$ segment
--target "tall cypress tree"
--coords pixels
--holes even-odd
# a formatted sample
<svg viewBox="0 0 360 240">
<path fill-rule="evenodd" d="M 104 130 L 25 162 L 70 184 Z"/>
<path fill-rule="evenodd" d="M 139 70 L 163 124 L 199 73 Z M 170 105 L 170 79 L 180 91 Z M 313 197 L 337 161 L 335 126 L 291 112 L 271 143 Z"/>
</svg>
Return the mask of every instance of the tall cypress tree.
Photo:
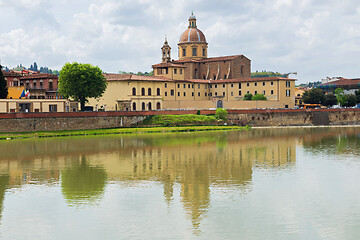
<svg viewBox="0 0 360 240">
<path fill-rule="evenodd" d="M 0 64 L 0 99 L 6 99 L 6 98 L 8 94 L 8 90 L 7 83 L 3 74 L 2 70 L 2 66 Z"/>
</svg>

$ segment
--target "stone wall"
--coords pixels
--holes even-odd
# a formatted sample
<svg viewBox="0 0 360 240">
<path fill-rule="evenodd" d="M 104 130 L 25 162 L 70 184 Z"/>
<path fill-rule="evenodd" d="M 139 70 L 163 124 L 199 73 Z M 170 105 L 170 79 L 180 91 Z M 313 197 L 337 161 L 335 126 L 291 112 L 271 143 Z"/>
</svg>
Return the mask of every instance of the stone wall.
<svg viewBox="0 0 360 240">
<path fill-rule="evenodd" d="M 173 114 L 196 114 L 197 110 L 185 110 L 181 111 L 160 111 L 116 112 L 87 112 L 45 113 L 6 113 L 0 114 L 0 132 L 26 132 L 39 131 L 62 130 L 97 129 L 135 126 L 143 121 L 148 115 Z M 274 110 L 229 110 L 228 118 L 231 123 L 238 125 L 265 126 L 306 126 L 329 125 L 360 125 L 360 109 L 318 109 L 320 110 L 309 109 L 305 110 L 301 109 L 297 110 L 293 109 L 276 109 Z M 215 110 L 201 110 L 201 114 L 214 114 Z"/>
</svg>

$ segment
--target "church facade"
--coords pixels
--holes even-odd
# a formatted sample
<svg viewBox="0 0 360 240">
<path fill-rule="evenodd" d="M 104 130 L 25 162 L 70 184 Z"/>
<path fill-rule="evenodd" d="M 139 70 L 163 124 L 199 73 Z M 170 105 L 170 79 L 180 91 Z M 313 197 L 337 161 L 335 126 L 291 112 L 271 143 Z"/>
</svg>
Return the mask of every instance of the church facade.
<svg viewBox="0 0 360 240">
<path fill-rule="evenodd" d="M 292 108 L 295 104 L 295 79 L 278 77 L 256 78 L 251 78 L 251 60 L 243 55 L 238 55 L 208 58 L 208 44 L 204 34 L 197 27 L 196 17 L 192 14 L 189 19 L 188 29 L 181 34 L 178 45 L 178 60 L 172 60 L 171 55 L 171 48 L 166 39 L 161 49 L 162 53 L 162 63 L 152 65 L 154 76 L 140 76 L 128 74 L 105 74 L 108 84 L 107 90 L 99 100 L 91 99 L 88 103 L 96 109 L 135 111 L 141 110 L 210 109 L 220 107 L 231 109 L 274 108 Z M 243 99 L 246 93 L 266 95 L 267 101 L 248 101 Z"/>
</svg>

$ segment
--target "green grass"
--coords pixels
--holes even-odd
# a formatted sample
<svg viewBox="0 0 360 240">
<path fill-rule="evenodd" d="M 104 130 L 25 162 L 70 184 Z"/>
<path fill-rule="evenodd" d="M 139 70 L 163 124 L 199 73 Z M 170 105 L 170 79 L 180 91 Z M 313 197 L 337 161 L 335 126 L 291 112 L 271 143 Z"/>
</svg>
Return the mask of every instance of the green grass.
<svg viewBox="0 0 360 240">
<path fill-rule="evenodd" d="M 198 115 L 192 114 L 188 114 L 184 115 L 162 115 L 150 116 L 145 119 L 142 124 L 144 125 L 148 125 L 169 126 L 174 126 L 185 125 L 189 124 L 194 125 L 213 124 L 217 123 L 217 120 L 215 116 Z"/>
<path fill-rule="evenodd" d="M 118 128 L 108 129 L 86 130 L 58 131 L 34 132 L 12 133 L 0 133 L 0 140 L 22 139 L 31 138 L 61 137 L 76 136 L 98 135 L 119 134 L 131 134 L 154 133 L 181 132 L 209 131 L 220 130 L 241 130 L 249 127 L 229 126 L 184 126 L 182 127 L 161 127 L 139 128 Z"/>
</svg>

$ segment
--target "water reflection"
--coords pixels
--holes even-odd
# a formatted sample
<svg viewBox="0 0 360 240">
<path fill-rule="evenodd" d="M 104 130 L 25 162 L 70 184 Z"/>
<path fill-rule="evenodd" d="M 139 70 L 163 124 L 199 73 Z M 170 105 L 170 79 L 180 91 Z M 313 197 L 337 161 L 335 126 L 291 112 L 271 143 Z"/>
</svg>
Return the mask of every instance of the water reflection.
<svg viewBox="0 0 360 240">
<path fill-rule="evenodd" d="M 80 158 L 71 158 L 71 166 L 67 166 L 64 170 L 61 170 L 61 187 L 63 195 L 70 205 L 86 204 L 91 203 L 100 198 L 104 192 L 107 176 L 106 172 L 102 167 L 94 166 L 90 166 L 87 162 L 85 157 L 81 156 Z"/>
<path fill-rule="evenodd" d="M 62 192 L 69 205 L 90 204 L 100 201 L 105 191 L 107 182 L 117 183 L 134 186 L 142 180 L 157 181 L 163 183 L 164 201 L 169 205 L 174 199 L 174 188 L 180 185 L 180 197 L 183 205 L 195 230 L 199 230 L 200 222 L 206 215 L 211 203 L 211 187 L 238 189 L 245 194 L 251 190 L 253 168 L 270 169 L 288 169 L 294 166 L 296 155 L 296 137 L 305 133 L 296 129 L 292 131 L 264 129 L 247 131 L 168 134 L 162 135 L 149 135 L 133 137 L 117 136 L 36 140 L 1 142 L 0 151 L 6 153 L 0 156 L 0 171 L 9 174 L 10 187 L 20 187 L 25 184 L 56 184 L 60 182 Z"/>
</svg>

